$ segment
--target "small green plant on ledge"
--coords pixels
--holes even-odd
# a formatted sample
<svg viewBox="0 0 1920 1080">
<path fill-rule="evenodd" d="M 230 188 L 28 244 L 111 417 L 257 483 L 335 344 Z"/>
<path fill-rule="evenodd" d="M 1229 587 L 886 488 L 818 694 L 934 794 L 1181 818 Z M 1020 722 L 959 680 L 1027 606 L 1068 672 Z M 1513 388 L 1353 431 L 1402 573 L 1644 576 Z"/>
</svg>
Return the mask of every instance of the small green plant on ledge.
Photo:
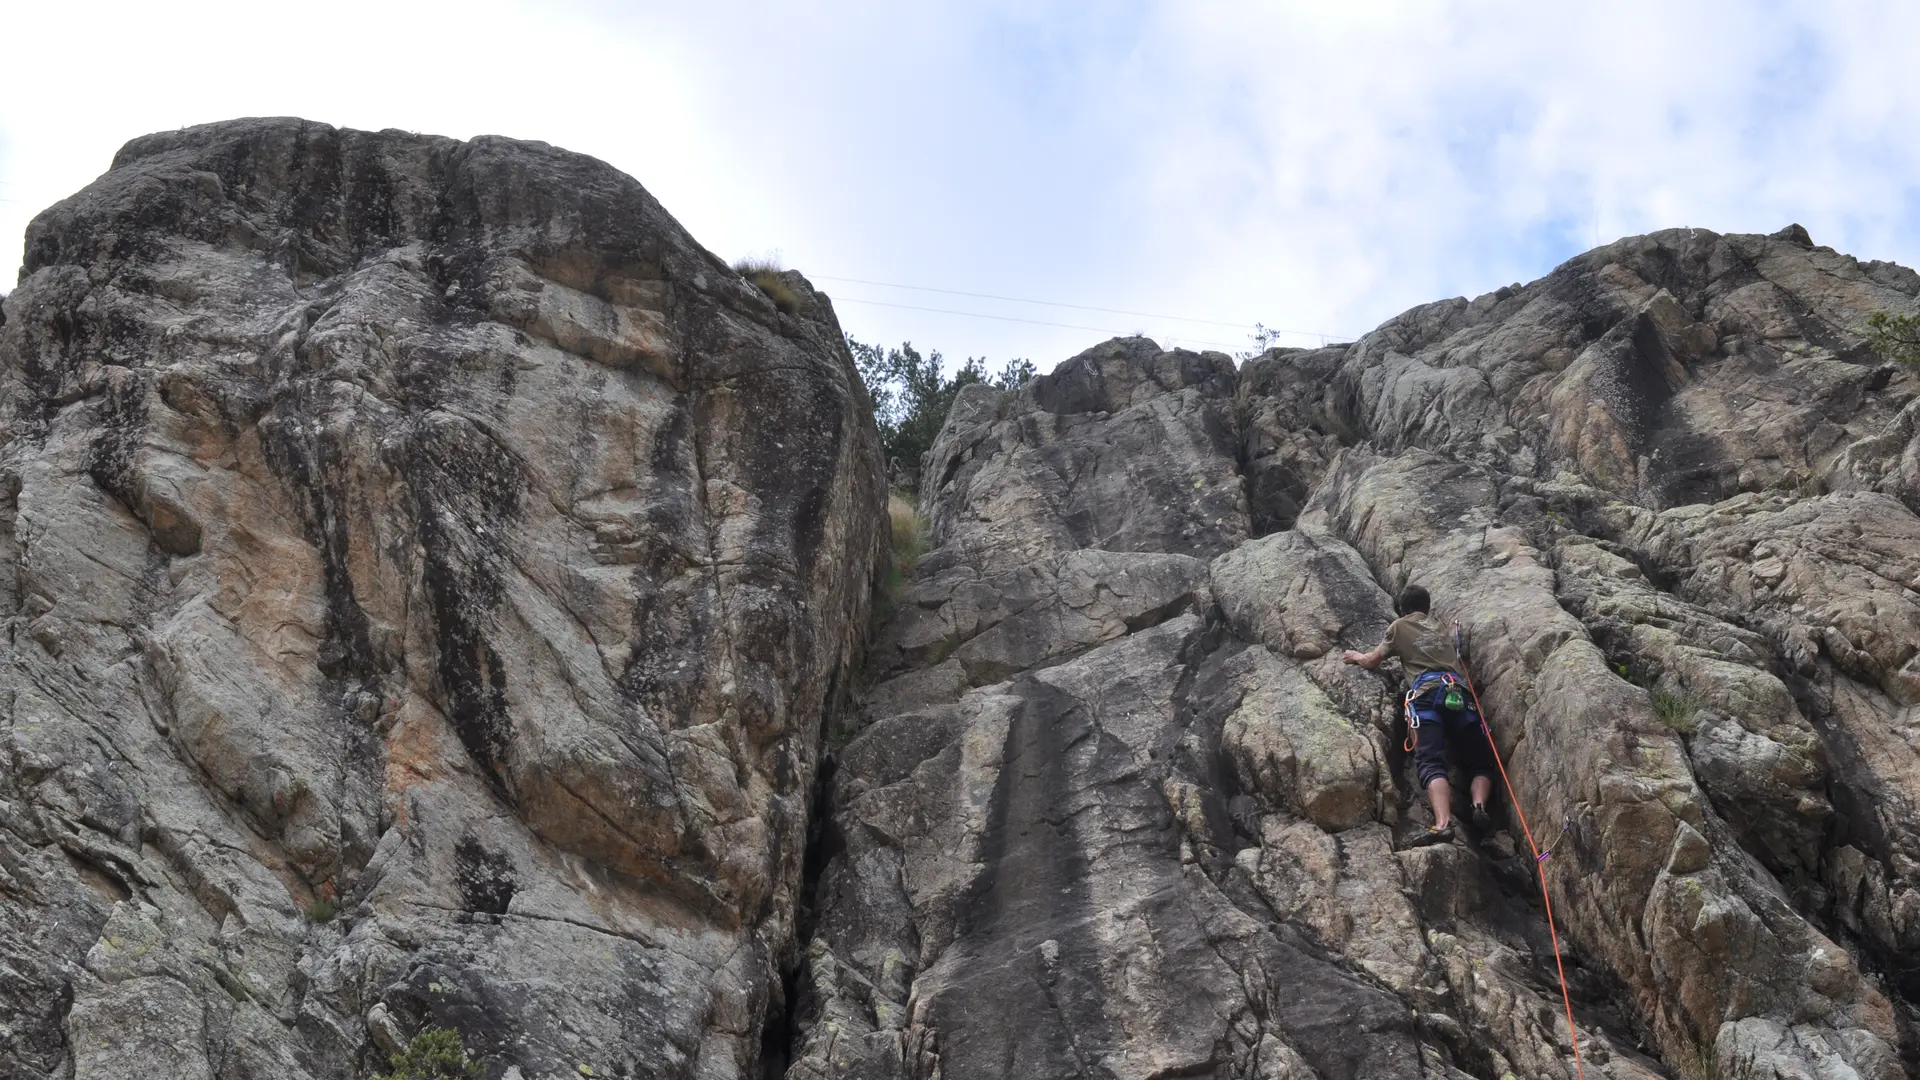
<svg viewBox="0 0 1920 1080">
<path fill-rule="evenodd" d="M 480 1075 L 482 1065 L 468 1054 L 458 1034 L 450 1029 L 429 1027 L 414 1037 L 403 1052 L 389 1057 L 393 1072 L 377 1075 L 373 1080 L 467 1080 Z"/>
<path fill-rule="evenodd" d="M 1669 728 L 1682 734 L 1691 734 L 1696 726 L 1698 706 L 1691 697 L 1683 693 L 1676 693 L 1656 689 L 1651 692 L 1652 704 L 1657 717 Z"/>
<path fill-rule="evenodd" d="M 323 895 L 316 898 L 305 910 L 306 918 L 315 923 L 328 923 L 338 914 L 337 904 L 329 897 Z"/>
<path fill-rule="evenodd" d="M 1884 358 L 1920 368 L 1920 316 L 1908 315 L 1894 315 L 1879 310 L 1869 317 L 1869 343 L 1876 352 Z"/>
<path fill-rule="evenodd" d="M 732 268 L 753 284 L 772 301 L 780 312 L 787 314 L 796 314 L 799 306 L 799 298 L 781 277 L 783 269 L 776 261 L 763 257 L 748 257 L 735 262 Z"/>
</svg>

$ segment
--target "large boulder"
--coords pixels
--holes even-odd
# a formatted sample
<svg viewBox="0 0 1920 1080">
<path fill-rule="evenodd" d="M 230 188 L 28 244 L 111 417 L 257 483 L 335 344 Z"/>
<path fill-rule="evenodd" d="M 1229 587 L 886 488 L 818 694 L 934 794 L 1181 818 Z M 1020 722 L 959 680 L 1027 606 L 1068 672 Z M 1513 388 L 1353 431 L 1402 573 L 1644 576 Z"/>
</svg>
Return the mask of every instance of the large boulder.
<svg viewBox="0 0 1920 1080">
<path fill-rule="evenodd" d="M 763 1028 L 777 1025 L 824 716 L 841 699 L 864 625 L 884 497 L 873 420 L 829 305 L 794 274 L 784 309 L 696 244 L 639 185 L 601 162 L 536 143 L 348 131 L 297 120 L 241 120 L 136 139 L 97 182 L 36 218 L 0 339 L 0 612 L 14 629 L 0 649 L 0 866 L 0 1076 L 362 1076 L 426 1025 L 452 1027 L 485 1063 L 484 1076 L 755 1075 Z"/>
</svg>

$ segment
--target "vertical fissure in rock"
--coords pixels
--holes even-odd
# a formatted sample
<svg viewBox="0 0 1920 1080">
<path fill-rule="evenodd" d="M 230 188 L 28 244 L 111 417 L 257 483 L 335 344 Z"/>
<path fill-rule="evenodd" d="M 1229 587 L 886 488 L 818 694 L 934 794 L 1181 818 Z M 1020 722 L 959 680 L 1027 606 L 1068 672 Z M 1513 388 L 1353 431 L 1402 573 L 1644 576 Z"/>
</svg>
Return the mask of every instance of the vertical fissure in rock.
<svg viewBox="0 0 1920 1080">
<path fill-rule="evenodd" d="M 460 439 L 453 434 L 454 422 L 425 417 L 412 420 L 412 430 L 401 442 L 399 470 L 412 497 L 414 523 L 424 560 L 420 572 L 435 625 L 436 669 L 447 712 L 458 737 L 501 795 L 510 801 L 506 772 L 513 731 L 507 708 L 505 663 L 487 639 L 482 622 L 499 603 L 504 585 L 499 574 L 505 534 L 517 513 L 525 478 L 520 464 L 485 437 Z"/>
<path fill-rule="evenodd" d="M 948 947 L 988 990 L 934 1011 L 933 1024 L 942 1034 L 942 1065 L 964 1075 L 983 1075 L 990 1062 L 1017 1061 L 1031 1074 L 1086 1074 L 1077 1028 L 1105 1025 L 1104 995 L 1098 981 L 1079 969 L 1099 957 L 1099 947 L 1087 928 L 1092 899 L 1085 851 L 1076 841 L 1065 799 L 1078 789 L 1065 757 L 1068 747 L 1091 737 L 1096 745 L 1103 737 L 1084 713 L 1087 706 L 1037 679 L 1016 683 L 1021 700 L 1013 714 L 980 845 L 980 869 L 958 905 L 955 939 Z M 1036 1011 L 1036 990 L 1046 1005 Z"/>
<path fill-rule="evenodd" d="M 796 896 L 795 930 L 792 944 L 786 955 L 774 958 L 778 998 L 769 1002 L 760 1031 L 758 1077 L 762 1080 L 777 1080 L 785 1074 L 802 1027 L 808 958 L 824 902 L 824 879 L 827 868 L 844 846 L 831 812 L 832 790 L 838 762 L 823 747 L 809 808 L 806 842 L 802 860 L 801 881 Z M 822 739 L 829 724 L 822 723 Z"/>
<path fill-rule="evenodd" d="M 373 683 L 386 665 L 374 652 L 368 616 L 356 598 L 349 563 L 349 529 L 340 482 L 341 454 L 334 433 L 323 430 L 308 434 L 308 426 L 319 426 L 305 407 L 305 395 L 296 393 L 283 398 L 281 405 L 263 418 L 260 428 L 267 461 L 279 474 L 301 520 L 306 539 L 320 556 L 325 604 L 325 641 L 319 657 L 322 673 L 339 682 Z"/>
<path fill-rule="evenodd" d="M 1835 811 L 1822 855 L 1829 864 L 1840 848 L 1851 846 L 1878 865 L 1889 882 L 1898 880 L 1894 862 L 1895 844 L 1887 835 L 1876 807 L 1884 800 L 1897 797 L 1868 780 L 1874 774 L 1865 764 L 1865 755 L 1845 726 L 1832 720 L 1830 692 L 1818 683 L 1819 675 L 1799 672 L 1782 663 L 1778 673 L 1825 747 L 1830 767 L 1825 791 Z M 1865 967 L 1880 974 L 1889 990 L 1908 1010 L 1909 1024 L 1901 1050 L 1911 1065 L 1920 1065 L 1920 954 L 1891 945 L 1860 925 L 1856 914 L 1849 908 L 1861 898 L 1834 890 L 1826 909 L 1812 913 L 1825 933 L 1844 942 L 1863 959 Z M 1833 890 L 1836 884 L 1828 879 L 1822 885 Z"/>
</svg>

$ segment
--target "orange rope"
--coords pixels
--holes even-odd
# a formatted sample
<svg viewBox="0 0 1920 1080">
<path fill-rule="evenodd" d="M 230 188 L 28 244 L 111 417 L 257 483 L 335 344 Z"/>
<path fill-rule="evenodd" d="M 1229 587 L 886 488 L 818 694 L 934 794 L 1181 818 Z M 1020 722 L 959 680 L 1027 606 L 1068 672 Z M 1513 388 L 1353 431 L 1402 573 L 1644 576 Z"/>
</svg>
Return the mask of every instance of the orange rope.
<svg viewBox="0 0 1920 1080">
<path fill-rule="evenodd" d="M 1544 902 L 1569 1029 L 1578 1080 L 1584 1080 L 1577 1033 L 1554 920 L 1552 905 L 1545 878 L 1543 858 L 1536 843 L 1487 723 L 1485 709 L 1481 706 L 1473 680 L 1466 678 L 1481 724 L 1510 800 L 1519 819 L 1535 860 L 1534 866 Z"/>
</svg>

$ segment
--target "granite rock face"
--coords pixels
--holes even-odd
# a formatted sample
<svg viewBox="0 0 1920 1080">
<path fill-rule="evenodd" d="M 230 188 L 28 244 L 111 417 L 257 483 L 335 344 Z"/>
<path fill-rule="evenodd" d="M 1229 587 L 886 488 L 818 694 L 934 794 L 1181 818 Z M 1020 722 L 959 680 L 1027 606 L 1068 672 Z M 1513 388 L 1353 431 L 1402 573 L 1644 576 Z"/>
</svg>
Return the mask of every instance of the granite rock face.
<svg viewBox="0 0 1920 1080">
<path fill-rule="evenodd" d="M 0 1077 L 366 1077 L 426 1025 L 454 1028 L 489 1076 L 756 1077 L 765 1033 L 784 1022 L 783 985 L 825 718 L 843 702 L 865 626 L 885 496 L 870 409 L 827 301 L 790 274 L 795 311 L 783 311 L 689 237 L 639 185 L 600 162 L 533 143 L 345 131 L 296 120 L 244 120 L 136 139 L 94 185 L 36 218 L 0 336 L 0 768 Z"/>
<path fill-rule="evenodd" d="M 0 1077 L 366 1078 L 429 1025 L 458 1031 L 487 1078 L 1531 1078 L 1595 1077 L 1895 1078 L 1920 1066 L 1920 379 L 1864 348 L 1872 311 L 1920 312 L 1920 274 L 1819 249 L 1797 226 L 1768 237 L 1676 230 L 1601 247 L 1532 284 L 1414 309 L 1352 344 L 1233 360 L 1115 339 L 1014 390 L 964 389 L 924 469 L 920 507 L 933 543 L 870 621 L 887 513 L 871 413 L 827 300 L 794 274 L 780 306 L 697 246 L 637 184 L 597 162 L 537 144 L 344 131 L 294 120 L 249 120 L 138 139 L 92 187 L 37 218 L 0 337 Z M 1496 795 L 1494 828 L 1447 846 L 1407 847 L 1428 820 L 1404 749 L 1400 673 L 1345 666 L 1339 653 L 1376 644 L 1406 583 L 1425 583 L 1462 637 L 1518 801 Z"/>
<path fill-rule="evenodd" d="M 1770 237 L 1679 230 L 1625 240 L 1572 260 L 1539 282 L 1411 310 L 1352 345 L 1270 352 L 1242 363 L 1117 339 L 1011 391 L 965 389 L 925 467 L 920 505 L 934 542 L 879 631 L 857 718 L 833 740 L 821 867 L 803 925 L 792 1078 L 1572 1076 L 1574 1062 L 1555 969 L 1565 967 L 1587 1077 L 1900 1077 L 1920 1067 L 1920 727 L 1919 379 L 1864 347 L 1870 313 L 1920 311 L 1920 274 L 1819 249 L 1797 226 Z M 1519 802 L 1497 795 L 1494 830 L 1445 847 L 1403 847 L 1428 820 L 1403 747 L 1399 672 L 1365 673 L 1338 654 L 1377 643 L 1399 587 L 1424 583 L 1457 624 Z M 1535 875 L 1551 890 L 1562 951 L 1554 953 Z M 1520 812 L 1548 858 L 1532 857 Z"/>
</svg>

